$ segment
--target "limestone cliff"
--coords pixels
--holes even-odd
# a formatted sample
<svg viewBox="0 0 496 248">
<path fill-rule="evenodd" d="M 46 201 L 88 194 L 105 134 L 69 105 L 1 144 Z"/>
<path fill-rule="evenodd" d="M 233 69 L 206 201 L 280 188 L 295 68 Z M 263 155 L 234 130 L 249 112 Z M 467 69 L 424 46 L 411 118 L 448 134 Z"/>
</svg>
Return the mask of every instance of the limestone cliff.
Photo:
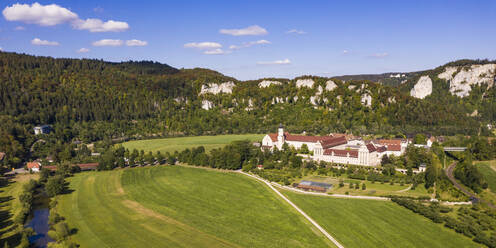
<svg viewBox="0 0 496 248">
<path fill-rule="evenodd" d="M 432 81 L 430 77 L 428 76 L 422 76 L 415 85 L 413 89 L 410 91 L 410 95 L 416 98 L 423 99 L 427 96 L 429 96 L 432 92 Z"/>
</svg>

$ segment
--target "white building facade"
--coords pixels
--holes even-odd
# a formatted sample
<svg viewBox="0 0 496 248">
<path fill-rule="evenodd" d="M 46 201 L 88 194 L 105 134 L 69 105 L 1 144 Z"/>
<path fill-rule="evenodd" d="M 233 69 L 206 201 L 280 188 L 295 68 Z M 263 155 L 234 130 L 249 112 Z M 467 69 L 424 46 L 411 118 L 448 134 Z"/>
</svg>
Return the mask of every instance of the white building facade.
<svg viewBox="0 0 496 248">
<path fill-rule="evenodd" d="M 262 149 L 277 149 L 281 150 L 285 143 L 294 148 L 299 150 L 304 143 L 313 154 L 312 159 L 316 161 L 322 161 L 334 163 L 355 165 L 368 166 L 376 166 L 380 165 L 381 160 L 384 155 L 392 155 L 399 156 L 404 153 L 408 144 L 407 140 L 378 140 L 366 142 L 360 139 L 352 139 L 348 140 L 344 134 L 332 134 L 328 136 L 316 136 L 294 135 L 284 132 L 284 127 L 280 125 L 277 133 L 267 134 L 262 141 Z"/>
</svg>

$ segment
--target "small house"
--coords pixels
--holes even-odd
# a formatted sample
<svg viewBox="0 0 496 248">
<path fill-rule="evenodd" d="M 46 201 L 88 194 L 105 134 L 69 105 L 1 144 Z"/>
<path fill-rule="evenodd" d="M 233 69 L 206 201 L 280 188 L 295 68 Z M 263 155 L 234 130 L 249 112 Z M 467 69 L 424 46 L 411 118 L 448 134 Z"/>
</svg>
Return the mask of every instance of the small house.
<svg viewBox="0 0 496 248">
<path fill-rule="evenodd" d="M 50 133 L 51 129 L 52 128 L 48 125 L 41 125 L 43 126 L 38 126 L 34 127 L 34 131 L 35 135 L 46 134 Z"/>
<path fill-rule="evenodd" d="M 426 170 L 426 165 L 427 164 L 423 163 L 421 164 L 420 164 L 418 169 L 420 173 L 421 172 L 425 172 Z"/>
<path fill-rule="evenodd" d="M 264 169 L 263 165 L 259 164 L 258 166 L 257 164 L 257 169 L 259 170 L 263 170 Z"/>
<path fill-rule="evenodd" d="M 35 172 L 39 172 L 41 168 L 41 163 L 39 162 L 28 162 L 27 165 L 28 170 Z"/>
</svg>

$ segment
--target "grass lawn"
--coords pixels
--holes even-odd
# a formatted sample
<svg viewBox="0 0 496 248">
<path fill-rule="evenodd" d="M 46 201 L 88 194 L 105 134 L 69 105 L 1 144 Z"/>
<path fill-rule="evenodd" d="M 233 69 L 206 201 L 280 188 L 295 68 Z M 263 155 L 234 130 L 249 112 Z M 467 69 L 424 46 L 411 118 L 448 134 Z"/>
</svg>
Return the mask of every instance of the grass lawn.
<svg viewBox="0 0 496 248">
<path fill-rule="evenodd" d="M 494 204 L 496 204 L 496 160 L 492 160 L 490 161 L 479 161 L 475 162 L 475 163 L 479 170 L 483 175 L 488 184 L 488 189 L 485 190 L 479 194 L 483 198 L 493 203 Z"/>
<path fill-rule="evenodd" d="M 9 244 L 14 245 L 18 244 L 20 237 L 18 225 L 14 224 L 13 220 L 16 215 L 20 212 L 21 208 L 21 204 L 18 198 L 22 191 L 22 186 L 26 183 L 31 179 L 37 179 L 38 175 L 34 174 L 19 174 L 14 178 L 9 180 L 9 182 L 4 185 L 0 185 L 0 245 L 4 246 L 4 242 L 9 242 Z"/>
<path fill-rule="evenodd" d="M 305 220 L 263 184 L 239 174 L 176 166 L 156 166 L 158 167 L 136 168 L 112 171 L 80 173 L 69 179 L 72 193 L 59 196 L 58 212 L 65 217 L 70 227 L 79 230 L 71 238 L 83 247 L 262 247 L 328 247 L 328 241 Z"/>
<path fill-rule="evenodd" d="M 180 137 L 174 138 L 155 139 L 143 140 L 139 140 L 126 142 L 122 144 L 123 146 L 131 151 L 135 149 L 141 150 L 142 149 L 146 152 L 150 151 L 154 152 L 160 151 L 163 155 L 167 152 L 173 153 L 175 151 L 181 151 L 187 148 L 191 148 L 200 146 L 204 146 L 207 152 L 213 149 L 222 147 L 234 141 L 239 140 L 261 141 L 264 135 L 262 134 L 245 134 L 241 135 L 229 135 L 207 136 Z"/>
<path fill-rule="evenodd" d="M 354 199 L 340 199 L 328 197 L 305 195 L 286 191 L 282 192 L 324 228 L 344 246 L 348 248 L 359 247 L 480 247 L 476 243 L 462 235 L 429 220 L 389 201 L 378 201 Z"/>
<path fill-rule="evenodd" d="M 476 165 L 480 171 L 484 176 L 484 177 L 488 183 L 489 188 L 492 192 L 496 193 L 496 160 L 491 160 L 493 161 L 484 161 L 476 162 Z"/>
<path fill-rule="evenodd" d="M 301 180 L 308 180 L 318 182 L 322 182 L 331 184 L 334 186 L 327 192 L 337 194 L 344 194 L 347 192 L 351 195 L 383 196 L 393 195 L 411 196 L 415 197 L 422 196 L 429 196 L 428 192 L 423 185 L 418 185 L 415 190 L 411 190 L 401 191 L 408 188 L 411 184 L 406 184 L 402 186 L 398 183 L 393 184 L 395 185 L 390 185 L 390 183 L 384 183 L 378 182 L 372 183 L 371 181 L 359 180 L 355 179 L 339 178 L 332 177 L 319 175 L 309 175 L 302 178 Z M 354 184 L 357 182 L 360 184 L 360 189 L 350 189 L 349 184 L 350 182 Z M 343 179 L 345 184 L 343 187 L 339 187 L 339 179 Z M 366 190 L 361 190 L 362 183 L 366 183 Z"/>
</svg>

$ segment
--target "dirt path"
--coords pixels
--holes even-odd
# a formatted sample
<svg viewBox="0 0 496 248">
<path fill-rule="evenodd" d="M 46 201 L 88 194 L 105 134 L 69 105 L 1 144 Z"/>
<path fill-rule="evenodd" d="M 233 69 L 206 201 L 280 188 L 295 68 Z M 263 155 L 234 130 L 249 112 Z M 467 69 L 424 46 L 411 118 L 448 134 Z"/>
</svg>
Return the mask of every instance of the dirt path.
<svg viewBox="0 0 496 248">
<path fill-rule="evenodd" d="M 486 201 L 480 198 L 475 194 L 469 191 L 463 186 L 459 183 L 458 183 L 454 177 L 453 172 L 456 166 L 456 162 L 454 162 L 447 168 L 446 168 L 445 172 L 450 181 L 452 182 L 454 186 L 460 190 L 466 195 L 477 200 L 479 202 L 485 203 L 486 204 L 490 207 L 494 209 L 496 209 L 496 206 L 495 206 L 489 202 Z"/>
<path fill-rule="evenodd" d="M 401 190 L 395 191 L 400 193 L 402 192 L 406 192 L 409 191 L 412 187 L 412 185 L 408 186 L 410 187 Z"/>
<path fill-rule="evenodd" d="M 341 248 L 345 248 L 341 244 L 324 229 L 316 222 L 309 216 L 304 212 L 297 206 L 275 188 L 273 187 L 271 183 L 259 177 L 243 172 L 240 170 L 236 171 L 244 175 L 254 178 L 259 181 L 263 182 L 279 196 L 289 204 L 302 215 L 321 232 L 333 243 L 338 247 Z"/>
</svg>

